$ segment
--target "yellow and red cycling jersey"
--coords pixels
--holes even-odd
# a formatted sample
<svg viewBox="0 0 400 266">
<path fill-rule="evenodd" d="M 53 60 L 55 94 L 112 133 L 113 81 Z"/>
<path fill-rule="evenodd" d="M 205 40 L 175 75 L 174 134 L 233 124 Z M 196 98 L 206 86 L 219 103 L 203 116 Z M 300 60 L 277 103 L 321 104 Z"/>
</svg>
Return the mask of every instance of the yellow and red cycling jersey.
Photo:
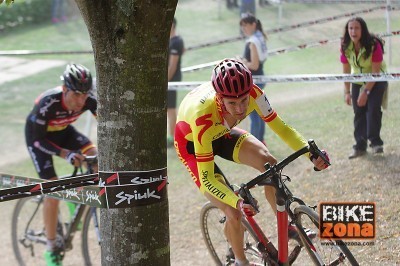
<svg viewBox="0 0 400 266">
<path fill-rule="evenodd" d="M 196 88 L 187 95 L 180 104 L 175 131 L 175 143 L 178 154 L 186 165 L 193 177 L 195 182 L 200 184 L 200 189 L 204 194 L 205 190 L 219 200 L 235 208 L 239 198 L 227 187 L 216 179 L 214 175 L 214 156 L 212 144 L 213 141 L 226 135 L 231 129 L 223 116 L 224 109 L 222 103 L 217 100 L 214 89 L 210 81 Z M 295 151 L 307 145 L 307 141 L 294 129 L 285 123 L 279 116 L 271 106 L 264 92 L 254 84 L 250 93 L 249 106 L 246 113 L 247 117 L 254 109 L 273 131 L 289 146 Z M 196 161 L 196 166 L 187 165 L 185 157 L 186 153 L 182 151 L 187 147 L 181 147 L 188 141 L 193 142 Z M 233 159 L 239 163 L 238 154 L 234 154 Z M 242 121 L 237 121 L 233 127 L 239 124 Z M 238 147 L 241 143 L 240 139 L 236 144 Z"/>
</svg>

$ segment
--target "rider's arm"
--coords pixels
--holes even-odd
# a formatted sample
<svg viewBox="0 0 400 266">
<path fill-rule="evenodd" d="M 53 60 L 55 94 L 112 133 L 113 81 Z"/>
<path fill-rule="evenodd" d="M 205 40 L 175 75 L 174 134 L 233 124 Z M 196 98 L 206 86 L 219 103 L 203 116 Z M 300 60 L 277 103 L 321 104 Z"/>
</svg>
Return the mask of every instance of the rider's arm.
<svg viewBox="0 0 400 266">
<path fill-rule="evenodd" d="M 275 111 L 271 115 L 270 117 L 267 117 L 267 123 L 270 128 L 290 147 L 295 151 L 300 149 L 308 145 L 307 141 L 303 138 L 304 137 L 293 128 L 285 123 Z"/>
<path fill-rule="evenodd" d="M 88 107 L 88 108 L 95 118 L 97 119 L 97 97 L 91 92 L 87 100 L 86 104 Z"/>
<path fill-rule="evenodd" d="M 255 109 L 260 116 L 267 124 L 287 145 L 294 150 L 298 150 L 308 145 L 307 141 L 293 128 L 285 123 L 271 106 L 266 95 L 261 89 L 254 85 L 254 89 L 252 92 L 252 96 L 253 98 L 250 102 L 250 108 Z"/>
<path fill-rule="evenodd" d="M 212 121 L 204 119 L 201 117 L 196 120 L 198 122 L 191 126 L 193 130 L 193 139 L 198 170 L 201 185 L 200 189 L 202 193 L 208 192 L 210 194 L 218 200 L 236 208 L 239 197 L 234 194 L 227 186 L 220 182 L 215 178 L 214 171 L 214 156 L 212 146 L 212 138 L 207 131 L 208 125 L 212 126 Z"/>
</svg>

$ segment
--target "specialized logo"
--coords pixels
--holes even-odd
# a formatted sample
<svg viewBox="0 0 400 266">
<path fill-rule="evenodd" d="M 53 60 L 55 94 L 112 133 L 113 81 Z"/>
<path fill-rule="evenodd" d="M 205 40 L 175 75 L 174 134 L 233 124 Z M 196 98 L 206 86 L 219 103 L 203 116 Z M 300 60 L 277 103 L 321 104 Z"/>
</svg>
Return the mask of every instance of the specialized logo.
<svg viewBox="0 0 400 266">
<path fill-rule="evenodd" d="M 347 202 L 343 203 L 331 202 L 327 202 L 319 204 L 320 216 L 320 239 L 338 239 L 355 240 L 353 239 L 372 240 L 375 238 L 376 231 L 375 216 L 376 212 L 375 207 L 375 203 L 365 202 Z"/>
<path fill-rule="evenodd" d="M 202 143 L 202 137 L 206 130 L 212 126 L 213 124 L 213 123 L 210 118 L 211 118 L 212 115 L 210 114 L 206 114 L 196 119 L 196 125 L 199 126 L 203 126 L 203 127 L 200 131 L 198 135 L 198 141 L 201 145 Z"/>
<path fill-rule="evenodd" d="M 217 197 L 221 198 L 219 199 L 224 199 L 226 195 L 226 194 L 217 188 L 213 185 L 212 184 L 208 179 L 208 171 L 202 171 L 202 180 L 204 188 L 206 189 L 211 193 Z"/>
</svg>

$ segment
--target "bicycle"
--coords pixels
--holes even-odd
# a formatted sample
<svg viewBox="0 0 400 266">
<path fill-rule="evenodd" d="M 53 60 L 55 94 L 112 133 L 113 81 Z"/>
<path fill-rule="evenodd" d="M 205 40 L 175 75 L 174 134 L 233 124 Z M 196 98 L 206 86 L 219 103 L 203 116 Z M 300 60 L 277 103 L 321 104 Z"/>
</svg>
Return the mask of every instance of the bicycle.
<svg viewBox="0 0 400 266">
<path fill-rule="evenodd" d="M 23 198 L 18 201 L 15 207 L 12 218 L 12 242 L 14 253 L 19 265 L 23 266 L 38 265 L 43 264 L 43 254 L 46 249 L 46 241 L 43 217 L 43 205 L 44 195 L 38 195 L 38 196 Z M 81 249 L 85 265 L 93 265 L 93 262 L 101 262 L 101 256 L 100 245 L 101 243 L 99 221 L 99 209 L 88 205 L 71 203 L 71 202 L 60 201 L 57 228 L 57 237 L 63 239 L 64 243 L 64 253 L 73 249 L 73 239 L 76 232 L 81 230 Z M 85 161 L 88 169 L 87 174 L 93 173 L 93 165 L 97 163 L 97 156 L 85 156 Z M 75 210 L 72 214 L 66 204 L 75 204 Z M 73 173 L 69 177 L 76 177 L 79 169 L 75 167 Z M 83 173 L 81 168 L 79 173 Z"/>
<path fill-rule="evenodd" d="M 282 174 L 282 170 L 289 164 L 302 155 L 308 152 L 322 157 L 326 163 L 330 164 L 326 157 L 318 148 L 313 140 L 309 140 L 307 146 L 295 152 L 274 166 L 265 165 L 266 171 L 236 189 L 235 193 L 245 200 L 244 202 L 252 205 L 254 209 L 258 212 L 257 202 L 251 194 L 250 189 L 256 186 L 273 186 L 276 190 L 278 238 L 278 248 L 270 241 L 257 223 L 253 216 L 243 213 L 242 223 L 245 229 L 244 250 L 248 259 L 258 265 L 291 265 L 297 258 L 304 247 L 307 251 L 308 256 L 315 265 L 337 265 L 342 264 L 359 265 L 349 249 L 342 240 L 325 240 L 331 243 L 323 243 L 315 232 L 319 232 L 319 215 L 315 212 L 316 206 L 309 206 L 302 200 L 291 193 L 285 182 L 291 182 L 290 177 Z M 217 265 L 230 265 L 235 263 L 234 255 L 223 233 L 223 229 L 226 218 L 220 210 L 208 201 L 202 208 L 200 218 L 202 235 L 208 250 Z M 289 224 L 295 227 L 301 242 L 291 243 L 289 248 L 288 228 Z M 312 263 L 302 261 L 300 265 L 309 265 Z M 225 177 L 228 186 L 233 188 Z"/>
</svg>

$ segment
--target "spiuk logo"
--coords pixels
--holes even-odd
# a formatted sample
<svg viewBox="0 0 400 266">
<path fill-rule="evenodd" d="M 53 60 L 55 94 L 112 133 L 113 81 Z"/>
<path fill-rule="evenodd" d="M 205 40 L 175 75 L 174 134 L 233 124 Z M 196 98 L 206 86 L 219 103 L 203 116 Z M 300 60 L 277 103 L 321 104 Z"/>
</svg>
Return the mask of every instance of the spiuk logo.
<svg viewBox="0 0 400 266">
<path fill-rule="evenodd" d="M 355 240 L 353 239 L 372 240 L 375 238 L 376 229 L 375 220 L 375 203 L 365 202 L 344 202 L 339 203 L 335 202 L 325 202 L 319 204 L 320 218 L 320 239 L 338 239 Z"/>
</svg>

